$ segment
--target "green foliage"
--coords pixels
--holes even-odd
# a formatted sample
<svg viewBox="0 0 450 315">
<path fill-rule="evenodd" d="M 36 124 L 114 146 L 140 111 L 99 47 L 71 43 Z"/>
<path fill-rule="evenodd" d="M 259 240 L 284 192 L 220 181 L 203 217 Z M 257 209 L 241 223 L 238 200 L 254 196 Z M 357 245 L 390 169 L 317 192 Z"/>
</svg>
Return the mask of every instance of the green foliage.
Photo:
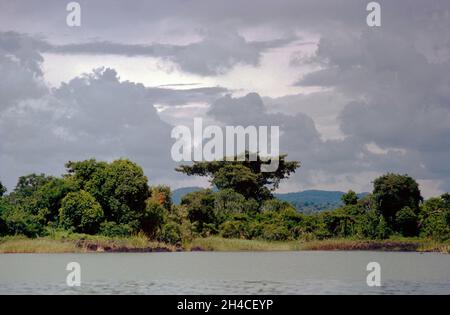
<svg viewBox="0 0 450 315">
<path fill-rule="evenodd" d="M 24 235 L 28 237 L 35 237 L 45 235 L 45 231 L 44 227 L 40 224 L 38 218 L 32 215 L 25 211 L 21 208 L 13 207 L 7 207 L 6 209 L 4 208 L 2 212 L 2 229 L 4 229 L 0 234 L 7 235 Z"/>
<path fill-rule="evenodd" d="M 148 179 L 144 176 L 142 168 L 136 164 L 128 160 L 117 160 L 110 163 L 98 162 L 92 159 L 87 161 L 77 162 L 70 162 L 66 165 L 68 171 L 81 188 L 92 194 L 102 207 L 107 220 L 121 224 L 127 224 L 136 220 L 146 208 L 146 201 L 149 196 L 149 188 L 147 183 Z"/>
<path fill-rule="evenodd" d="M 396 230 L 400 232 L 404 236 L 416 236 L 418 233 L 418 216 L 414 210 L 409 207 L 405 207 L 396 213 L 395 224 Z"/>
<path fill-rule="evenodd" d="M 242 213 L 251 210 L 255 207 L 251 204 L 252 200 L 249 201 L 245 199 L 245 197 L 231 189 L 224 189 L 214 193 L 214 215 L 216 219 L 219 223 L 224 222 L 230 215 Z"/>
<path fill-rule="evenodd" d="M 406 175 L 402 175 L 389 173 L 374 180 L 374 187 L 373 194 L 378 208 L 390 227 L 395 227 L 395 221 L 397 212 L 406 207 L 408 207 L 414 211 L 418 209 L 420 203 L 423 199 L 421 196 L 418 184 L 414 179 Z"/>
<path fill-rule="evenodd" d="M 182 226 L 179 224 L 175 222 L 169 222 L 162 227 L 161 232 L 159 235 L 159 240 L 166 243 L 176 245 L 181 245 L 181 244 L 183 240 L 183 235 Z"/>
<path fill-rule="evenodd" d="M 220 228 L 220 232 L 223 237 L 228 238 L 246 238 L 247 234 L 246 233 L 247 225 L 246 227 L 246 222 L 241 220 L 228 220 L 221 224 Z"/>
<path fill-rule="evenodd" d="M 103 221 L 104 217 L 103 211 L 100 205 L 90 193 L 82 190 L 70 193 L 63 199 L 59 214 L 60 224 L 63 228 L 79 233 L 94 234 L 99 232 L 100 223 Z"/>
<path fill-rule="evenodd" d="M 100 228 L 100 234 L 109 237 L 126 237 L 131 235 L 133 231 L 132 227 L 126 224 L 118 224 L 114 222 L 108 222 L 106 221 L 101 223 Z"/>
<path fill-rule="evenodd" d="M 215 215 L 214 209 L 215 203 L 215 197 L 213 192 L 209 189 L 206 189 L 194 192 L 193 192 L 186 195 L 182 198 L 181 205 L 185 206 L 187 210 L 189 219 L 192 223 L 196 223 L 195 229 L 197 233 L 202 233 L 206 225 L 214 225 L 217 219 Z"/>
<path fill-rule="evenodd" d="M 77 187 L 74 182 L 67 179 L 53 178 L 46 183 L 42 185 L 30 196 L 25 200 L 22 201 L 24 209 L 28 212 L 39 217 L 43 225 L 53 222 L 58 221 L 59 210 L 63 199 L 69 192 L 73 192 L 77 190 Z"/>
<path fill-rule="evenodd" d="M 7 191 L 7 190 L 5 186 L 3 186 L 3 185 L 0 181 L 0 199 Z"/>
<path fill-rule="evenodd" d="M 288 229 L 284 226 L 281 226 L 277 224 L 265 224 L 263 227 L 262 233 L 263 239 L 271 241 L 282 241 L 287 240 L 290 238 L 290 234 Z"/>
<path fill-rule="evenodd" d="M 154 238 L 160 229 L 162 225 L 165 221 L 168 214 L 168 211 L 161 205 L 156 201 L 152 199 L 148 199 L 146 202 L 146 206 L 144 210 L 139 218 L 139 227 L 145 234 L 151 238 Z"/>
<path fill-rule="evenodd" d="M 246 152 L 244 156 L 237 156 L 220 161 L 202 162 L 194 162 L 193 166 L 187 165 L 183 165 L 177 168 L 176 171 L 184 173 L 188 175 L 207 176 L 211 178 L 211 182 L 219 189 L 232 189 L 236 192 L 241 194 L 248 199 L 254 199 L 259 202 L 272 198 L 271 192 L 278 187 L 281 180 L 289 177 L 301 165 L 296 161 L 285 161 L 286 155 L 282 155 L 278 157 L 279 163 L 278 169 L 274 172 L 261 172 L 261 167 L 265 163 L 259 155 Z"/>
<path fill-rule="evenodd" d="M 295 211 L 295 208 L 288 202 L 277 199 L 269 199 L 271 200 L 266 200 L 263 204 L 261 208 L 262 211 L 265 212 L 270 211 L 279 212 L 286 209 L 291 209 Z"/>
<path fill-rule="evenodd" d="M 356 193 L 352 190 L 350 190 L 345 194 L 341 197 L 341 198 L 345 206 L 346 205 L 356 205 L 358 201 L 358 197 Z"/>
<path fill-rule="evenodd" d="M 73 233 L 103 234 L 103 238 L 128 237 L 137 233 L 149 238 L 178 246 L 198 236 L 220 235 L 226 238 L 250 239 L 266 241 L 308 240 L 334 238 L 384 239 L 394 235 L 427 237 L 439 241 L 450 240 L 450 197 L 448 193 L 438 198 L 431 198 L 423 203 L 416 181 L 407 175 L 387 174 L 375 180 L 373 193 L 358 199 L 358 195 L 351 190 L 342 196 L 343 205 L 338 201 L 339 208 L 330 211 L 308 214 L 299 213 L 291 203 L 274 198 L 271 192 L 283 178 L 287 178 L 298 166 L 298 162 L 285 162 L 283 157 L 280 170 L 274 173 L 261 173 L 261 161 L 230 161 L 198 162 L 191 166 L 182 166 L 179 170 L 189 175 L 209 176 L 218 190 L 204 189 L 186 194 L 179 205 L 173 205 L 170 187 L 156 186 L 149 187 L 141 167 L 128 160 L 117 160 L 109 163 L 92 160 L 66 163 L 68 174 L 60 178 L 32 174 L 20 178 L 16 187 L 10 195 L 0 196 L 0 235 L 25 235 L 31 237 L 45 235 L 50 231 L 61 231 L 68 234 Z M 4 191 L 0 183 L 0 193 Z"/>
<path fill-rule="evenodd" d="M 171 191 L 170 187 L 163 185 L 159 185 L 157 186 L 151 187 L 150 192 L 151 197 L 150 198 L 159 204 L 163 207 L 168 211 L 170 212 L 172 207 L 172 204 Z"/>
<path fill-rule="evenodd" d="M 428 237 L 440 241 L 450 239 L 450 206 L 447 201 L 444 194 L 444 198 L 431 198 L 425 201 L 421 208 L 420 217 L 421 224 L 421 228 L 420 232 L 421 236 Z"/>
<path fill-rule="evenodd" d="M 32 174 L 20 177 L 16 186 L 14 190 L 8 197 L 10 203 L 17 205 L 24 201 L 26 198 L 30 197 L 41 187 L 53 179 L 53 177 L 42 174 Z"/>
</svg>

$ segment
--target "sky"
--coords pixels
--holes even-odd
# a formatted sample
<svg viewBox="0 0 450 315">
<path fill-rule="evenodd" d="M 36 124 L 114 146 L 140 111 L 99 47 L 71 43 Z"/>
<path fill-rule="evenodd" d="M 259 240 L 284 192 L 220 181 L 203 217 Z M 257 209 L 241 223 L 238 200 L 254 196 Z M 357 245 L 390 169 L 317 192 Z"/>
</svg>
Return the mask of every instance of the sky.
<svg viewBox="0 0 450 315">
<path fill-rule="evenodd" d="M 79 1 L 81 12 L 80 27 L 69 27 L 66 22 L 68 1 L 0 0 L 0 181 L 12 190 L 19 176 L 31 173 L 64 174 L 64 162 L 94 157 L 101 161 L 127 157 L 143 166 L 151 184 L 167 184 L 174 188 L 209 184 L 207 180 L 178 174 L 169 151 L 176 140 L 171 138 L 171 130 L 178 125 L 192 126 L 194 117 L 202 117 L 206 123 L 224 126 L 275 125 L 280 127 L 280 151 L 301 162 L 301 167 L 291 178 L 280 186 L 279 193 L 309 189 L 371 191 L 374 178 L 388 172 L 407 174 L 416 178 L 425 197 L 450 191 L 450 1 L 426 0 L 381 1 L 381 26 L 370 27 L 366 21 L 368 0 L 288 0 L 200 1 L 196 0 L 142 1 Z"/>
</svg>

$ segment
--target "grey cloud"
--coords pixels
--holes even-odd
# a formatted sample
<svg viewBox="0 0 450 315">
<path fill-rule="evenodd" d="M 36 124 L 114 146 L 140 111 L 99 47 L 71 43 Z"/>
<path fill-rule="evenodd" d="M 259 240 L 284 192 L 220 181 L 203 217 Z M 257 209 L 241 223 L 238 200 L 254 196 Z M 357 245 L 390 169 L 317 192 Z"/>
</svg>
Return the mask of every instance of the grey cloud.
<svg viewBox="0 0 450 315">
<path fill-rule="evenodd" d="M 301 185 L 313 185 L 318 172 L 326 172 L 329 180 L 337 181 L 336 177 L 345 173 L 355 175 L 365 171 L 382 171 L 381 164 L 377 155 L 367 150 L 364 144 L 355 137 L 348 137 L 342 140 L 322 140 L 313 120 L 309 116 L 302 113 L 290 114 L 269 112 L 270 107 L 265 104 L 259 95 L 254 92 L 243 97 L 237 97 L 225 96 L 211 105 L 208 115 L 225 125 L 260 126 L 275 125 L 280 127 L 281 136 L 280 141 L 280 153 L 288 153 L 290 159 L 300 160 L 302 164 L 301 170 L 295 175 L 294 180 Z M 386 160 L 398 160 L 400 156 L 396 157 L 394 152 L 390 152 L 384 156 Z"/>
<path fill-rule="evenodd" d="M 210 32 L 201 41 L 185 45 L 173 45 L 153 43 L 148 45 L 140 44 L 126 44 L 104 41 L 94 41 L 83 43 L 56 45 L 39 38 L 35 38 L 15 32 L 5 32 L 0 34 L 0 46 L 5 52 L 12 51 L 18 56 L 21 63 L 25 63 L 36 72 L 41 74 L 39 65 L 43 61 L 40 53 L 47 52 L 61 54 L 121 55 L 126 56 L 150 56 L 173 62 L 179 66 L 182 71 L 200 75 L 208 75 L 212 76 L 226 73 L 235 66 L 239 64 L 257 66 L 263 52 L 269 49 L 287 44 L 295 39 L 292 37 L 284 39 L 255 42 L 250 42 L 237 33 L 220 31 L 221 32 Z"/>
<path fill-rule="evenodd" d="M 268 49 L 281 46 L 287 44 L 295 38 L 256 42 L 249 42 L 243 37 L 234 32 L 221 32 L 211 32 L 201 41 L 185 45 L 149 44 L 151 45 L 123 44 L 108 42 L 93 42 L 77 44 L 56 45 L 49 48 L 48 52 L 67 54 L 112 54 L 128 56 L 147 56 L 158 57 L 178 64 L 181 70 L 190 73 L 202 75 L 216 75 L 225 73 L 238 64 L 257 66 L 261 57 L 261 53 Z"/>
<path fill-rule="evenodd" d="M 447 163 L 450 151 L 450 80 L 448 76 L 450 69 L 450 59 L 441 54 L 439 59 L 433 58 L 433 51 L 423 51 L 420 44 L 423 38 L 416 37 L 407 30 L 396 30 L 386 27 L 376 31 L 367 31 L 357 34 L 343 34 L 333 37 L 323 37 L 320 41 L 315 60 L 322 68 L 303 77 L 297 84 L 301 86 L 317 86 L 331 88 L 345 96 L 349 102 L 339 116 L 341 130 L 348 136 L 356 138 L 360 143 L 374 143 L 383 148 L 400 148 L 406 152 L 402 157 L 403 164 L 395 163 L 396 159 L 390 156 L 383 157 L 391 163 L 374 160 L 387 170 L 392 169 L 409 173 L 422 179 L 442 180 L 442 190 L 449 190 L 449 173 Z M 439 45 L 435 46 L 441 53 L 444 49 L 444 42 L 439 41 Z M 428 27 L 432 28 L 435 20 L 429 16 Z"/>
<path fill-rule="evenodd" d="M 109 159 L 126 157 L 136 161 L 143 166 L 151 181 L 167 183 L 178 175 L 173 170 L 175 166 L 170 156 L 170 149 L 173 142 L 170 137 L 172 126 L 161 120 L 153 105 L 158 104 L 174 105 L 192 102 L 208 102 L 222 95 L 226 90 L 219 87 L 176 90 L 168 88 L 148 88 L 141 84 L 120 80 L 115 69 L 103 68 L 97 69 L 92 72 L 62 83 L 59 88 L 50 88 L 46 86 L 40 73 L 40 69 L 42 57 L 39 53 L 39 49 L 26 41 L 27 37 L 15 36 L 17 45 L 6 45 L 4 40 L 0 51 L 0 68 L 5 79 L 1 81 L 0 132 L 2 139 L 0 143 L 0 168 L 1 180 L 11 188 L 19 176 L 32 172 L 44 172 L 57 175 L 63 172 L 63 166 L 66 161 L 94 157 L 101 159 Z M 23 49 L 31 49 L 30 53 L 23 56 L 39 56 L 31 59 L 36 63 L 21 62 Z"/>
</svg>

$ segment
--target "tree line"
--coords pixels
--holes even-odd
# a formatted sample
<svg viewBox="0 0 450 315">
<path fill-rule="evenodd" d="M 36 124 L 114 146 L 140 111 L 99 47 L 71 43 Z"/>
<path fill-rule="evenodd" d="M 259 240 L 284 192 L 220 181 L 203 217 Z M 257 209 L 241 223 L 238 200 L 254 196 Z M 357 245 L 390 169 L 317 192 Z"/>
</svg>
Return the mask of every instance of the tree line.
<svg viewBox="0 0 450 315">
<path fill-rule="evenodd" d="M 228 238 L 259 239 L 277 241 L 322 239 L 338 237 L 369 239 L 384 239 L 394 235 L 409 237 L 423 237 L 444 241 L 450 239 L 450 197 L 448 193 L 424 201 L 416 181 L 411 176 L 389 173 L 373 180 L 373 192 L 359 199 L 355 192 L 350 191 L 342 197 L 344 205 L 338 209 L 305 215 L 297 211 L 292 204 L 275 198 L 273 194 L 282 180 L 287 179 L 301 165 L 296 161 L 286 161 L 287 155 L 280 155 L 278 171 L 268 173 L 261 172 L 262 159 L 235 159 L 231 161 L 196 162 L 178 167 L 176 171 L 192 176 L 207 176 L 215 189 L 206 189 L 186 194 L 178 205 L 172 203 L 170 186 L 149 186 L 148 179 L 139 165 L 127 159 L 122 159 L 107 163 L 93 159 L 66 163 L 67 173 L 60 177 L 35 174 L 20 177 L 13 191 L 7 194 L 4 186 L 0 184 L 0 235 L 24 235 L 29 237 L 44 236 L 56 230 L 63 230 L 75 233 L 99 234 L 111 237 L 129 236 L 142 231 L 151 239 L 179 245 L 196 237 L 218 235 Z"/>
</svg>

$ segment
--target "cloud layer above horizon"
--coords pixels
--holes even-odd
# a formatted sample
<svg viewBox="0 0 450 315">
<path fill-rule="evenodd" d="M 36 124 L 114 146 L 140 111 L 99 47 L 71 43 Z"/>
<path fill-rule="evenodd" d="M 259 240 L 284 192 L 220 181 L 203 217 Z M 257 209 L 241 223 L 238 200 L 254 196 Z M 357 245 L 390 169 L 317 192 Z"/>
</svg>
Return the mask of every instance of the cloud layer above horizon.
<svg viewBox="0 0 450 315">
<path fill-rule="evenodd" d="M 182 176 L 174 171 L 176 164 L 170 157 L 170 149 L 175 140 L 170 137 L 171 129 L 178 124 L 191 125 L 194 117 L 203 117 L 206 122 L 222 125 L 279 125 L 281 133 L 280 150 L 303 164 L 293 178 L 281 186 L 281 191 L 295 191 L 312 188 L 319 189 L 368 191 L 375 176 L 388 172 L 406 173 L 418 179 L 426 197 L 450 190 L 450 7 L 449 1 L 382 1 L 382 25 L 378 28 L 367 27 L 365 1 L 284 1 L 255 0 L 239 2 L 212 1 L 136 1 L 125 6 L 118 1 L 79 1 L 82 9 L 82 26 L 70 29 L 65 22 L 67 13 L 60 1 L 0 1 L 0 180 L 11 189 L 19 176 L 34 172 L 62 175 L 66 161 L 93 157 L 109 160 L 126 156 L 142 165 L 152 184 L 163 183 L 174 187 L 205 185 L 206 181 Z"/>
</svg>

